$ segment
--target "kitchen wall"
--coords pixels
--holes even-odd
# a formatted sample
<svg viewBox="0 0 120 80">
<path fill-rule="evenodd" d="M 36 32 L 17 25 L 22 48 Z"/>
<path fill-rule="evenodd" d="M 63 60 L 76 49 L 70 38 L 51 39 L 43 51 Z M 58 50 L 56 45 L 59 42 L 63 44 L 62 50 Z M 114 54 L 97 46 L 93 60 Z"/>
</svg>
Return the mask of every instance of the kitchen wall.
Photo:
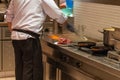
<svg viewBox="0 0 120 80">
<path fill-rule="evenodd" d="M 90 37 L 94 39 L 101 40 L 103 40 L 103 34 L 98 31 L 98 30 L 102 31 L 103 29 L 104 28 L 113 27 L 111 26 L 116 27 L 120 27 L 120 0 L 74 0 L 74 21 L 76 29 L 78 29 L 78 26 L 84 25 L 85 27 L 85 35 Z"/>
</svg>

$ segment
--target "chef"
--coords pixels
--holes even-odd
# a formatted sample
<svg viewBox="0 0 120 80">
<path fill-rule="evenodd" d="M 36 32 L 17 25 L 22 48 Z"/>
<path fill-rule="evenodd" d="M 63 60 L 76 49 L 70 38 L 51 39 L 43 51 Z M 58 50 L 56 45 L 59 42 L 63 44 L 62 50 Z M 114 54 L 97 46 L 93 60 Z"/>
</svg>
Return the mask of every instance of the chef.
<svg viewBox="0 0 120 80">
<path fill-rule="evenodd" d="M 16 80 L 43 80 L 43 71 L 42 58 L 42 54 L 41 47 L 39 39 L 39 34 L 38 34 L 43 28 L 43 24 L 45 20 L 47 15 L 58 22 L 58 23 L 63 25 L 63 27 L 67 27 L 70 31 L 74 31 L 73 27 L 67 22 L 67 18 L 61 11 L 55 3 L 54 0 L 11 0 L 8 8 L 6 14 L 6 20 L 8 23 L 8 27 L 11 32 L 11 36 L 12 42 L 14 48 L 15 56 L 15 72 Z"/>
</svg>

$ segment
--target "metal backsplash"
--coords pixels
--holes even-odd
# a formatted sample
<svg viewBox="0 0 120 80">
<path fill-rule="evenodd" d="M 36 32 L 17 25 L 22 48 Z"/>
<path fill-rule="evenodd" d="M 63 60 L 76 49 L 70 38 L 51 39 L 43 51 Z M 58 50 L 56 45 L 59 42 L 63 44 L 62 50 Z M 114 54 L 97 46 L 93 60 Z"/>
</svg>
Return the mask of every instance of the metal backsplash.
<svg viewBox="0 0 120 80">
<path fill-rule="evenodd" d="M 96 3 L 105 4 L 116 5 L 120 5 L 120 0 L 81 0 L 79 1 L 88 2 Z"/>
<path fill-rule="evenodd" d="M 89 2 L 84 2 L 81 0 L 74 0 L 74 24 L 77 29 L 78 29 L 78 26 L 84 25 L 85 27 L 84 31 L 86 36 L 90 37 L 91 38 L 99 40 L 103 40 L 103 34 L 98 31 L 99 30 L 101 30 L 102 32 L 103 28 L 113 27 L 111 26 L 116 27 L 120 27 L 120 6 L 116 5 L 104 4 L 92 2 L 88 1 Z"/>
</svg>

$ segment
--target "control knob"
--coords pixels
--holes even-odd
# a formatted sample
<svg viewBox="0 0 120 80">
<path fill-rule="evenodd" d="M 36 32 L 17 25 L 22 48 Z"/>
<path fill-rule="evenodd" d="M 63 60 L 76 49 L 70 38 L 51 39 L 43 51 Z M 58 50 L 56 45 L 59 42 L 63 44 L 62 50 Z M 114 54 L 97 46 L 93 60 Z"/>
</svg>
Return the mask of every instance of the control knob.
<svg viewBox="0 0 120 80">
<path fill-rule="evenodd" d="M 79 68 L 80 68 L 82 64 L 80 63 L 82 62 L 76 62 L 76 67 Z"/>
</svg>

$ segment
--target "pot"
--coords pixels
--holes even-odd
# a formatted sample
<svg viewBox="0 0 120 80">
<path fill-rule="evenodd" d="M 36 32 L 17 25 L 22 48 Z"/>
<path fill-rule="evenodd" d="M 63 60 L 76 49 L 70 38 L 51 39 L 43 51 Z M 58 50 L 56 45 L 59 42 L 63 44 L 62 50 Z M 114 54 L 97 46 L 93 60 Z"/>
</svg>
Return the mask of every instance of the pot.
<svg viewBox="0 0 120 80">
<path fill-rule="evenodd" d="M 103 32 L 103 44 L 106 46 L 113 46 L 114 44 L 113 34 L 115 30 L 114 28 L 104 28 L 102 34 Z"/>
</svg>

